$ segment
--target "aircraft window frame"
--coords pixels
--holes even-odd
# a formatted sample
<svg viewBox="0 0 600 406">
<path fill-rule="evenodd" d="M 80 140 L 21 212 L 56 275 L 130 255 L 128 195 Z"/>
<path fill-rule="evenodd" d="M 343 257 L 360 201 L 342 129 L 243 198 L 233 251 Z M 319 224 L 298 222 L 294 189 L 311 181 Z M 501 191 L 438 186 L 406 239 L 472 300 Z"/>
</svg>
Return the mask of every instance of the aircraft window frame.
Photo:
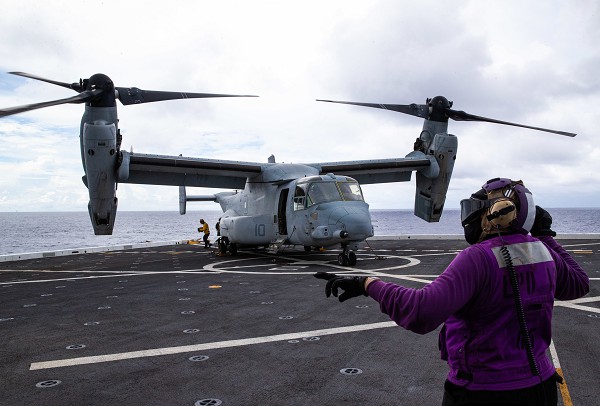
<svg viewBox="0 0 600 406">
<path fill-rule="evenodd" d="M 305 192 L 306 185 L 297 185 L 295 189 L 295 192 L 293 198 L 293 207 L 294 211 L 304 210 L 306 207 L 306 190 Z"/>
</svg>

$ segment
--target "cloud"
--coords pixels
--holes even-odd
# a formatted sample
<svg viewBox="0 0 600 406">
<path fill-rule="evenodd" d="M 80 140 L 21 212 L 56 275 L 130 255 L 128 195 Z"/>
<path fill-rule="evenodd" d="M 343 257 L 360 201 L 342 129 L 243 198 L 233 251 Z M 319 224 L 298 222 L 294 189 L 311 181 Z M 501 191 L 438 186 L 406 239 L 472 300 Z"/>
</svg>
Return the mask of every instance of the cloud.
<svg viewBox="0 0 600 406">
<path fill-rule="evenodd" d="M 196 1 L 152 4 L 140 1 L 22 2 L 9 0 L 0 16 L 4 42 L 0 50 L 0 106 L 11 106 L 68 97 L 75 93 L 67 89 L 2 73 L 18 70 L 65 82 L 74 82 L 98 72 L 107 73 L 118 86 L 144 89 L 260 95 L 256 98 L 186 100 L 118 107 L 124 149 L 137 152 L 263 162 L 273 153 L 278 162 L 310 162 L 401 157 L 409 153 L 422 128 L 421 119 L 383 110 L 314 102 L 316 98 L 400 104 L 424 103 L 426 98 L 442 94 L 455 102 L 453 108 L 486 117 L 579 133 L 575 139 L 486 123 L 450 122 L 449 132 L 459 136 L 459 150 L 446 207 L 455 207 L 486 180 L 498 176 L 520 177 L 548 207 L 572 204 L 597 207 L 600 193 L 594 170 L 599 154 L 594 137 L 600 101 L 600 50 L 597 45 L 600 4 L 591 0 L 574 2 L 460 2 L 327 1 L 277 2 L 263 0 L 214 2 Z M 35 111 L 0 121 L 0 170 L 11 175 L 0 179 L 0 210 L 87 210 L 78 136 L 82 105 L 63 105 Z M 120 210 L 174 210 L 177 206 L 177 188 L 120 184 L 118 191 Z M 364 186 L 364 192 L 372 208 L 412 208 L 415 183 Z M 580 195 L 577 200 L 565 200 L 564 193 Z M 206 189 L 196 194 L 211 194 L 216 190 Z"/>
</svg>

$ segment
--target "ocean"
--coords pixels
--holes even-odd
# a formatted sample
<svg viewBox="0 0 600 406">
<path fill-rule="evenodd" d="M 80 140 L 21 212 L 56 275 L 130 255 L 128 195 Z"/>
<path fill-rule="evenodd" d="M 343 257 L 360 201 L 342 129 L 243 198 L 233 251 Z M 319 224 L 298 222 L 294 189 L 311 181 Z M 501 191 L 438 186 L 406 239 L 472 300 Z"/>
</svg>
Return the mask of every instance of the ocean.
<svg viewBox="0 0 600 406">
<path fill-rule="evenodd" d="M 183 216 L 175 211 L 155 211 L 151 212 L 121 211 L 117 213 L 113 236 L 95 236 L 87 212 L 49 212 L 45 213 L 11 212 L 0 212 L 0 255 L 39 252 L 151 242 L 183 240 L 199 238 L 198 227 L 200 218 L 205 218 L 214 234 L 214 225 L 222 213 L 218 211 L 192 211 Z M 414 216 L 411 210 L 372 210 L 371 215 L 376 236 L 414 235 L 425 234 L 462 234 L 460 223 L 460 209 L 446 209 L 439 223 L 428 223 Z M 548 209 L 554 220 L 553 228 L 558 234 L 589 233 L 600 233 L 600 208 Z"/>
</svg>

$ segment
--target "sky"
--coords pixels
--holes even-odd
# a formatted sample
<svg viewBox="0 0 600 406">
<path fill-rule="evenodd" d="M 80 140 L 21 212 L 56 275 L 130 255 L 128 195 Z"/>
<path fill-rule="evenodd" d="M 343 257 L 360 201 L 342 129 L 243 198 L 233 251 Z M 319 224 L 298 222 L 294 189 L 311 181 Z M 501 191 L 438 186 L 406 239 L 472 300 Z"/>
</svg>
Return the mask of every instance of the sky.
<svg viewBox="0 0 600 406">
<path fill-rule="evenodd" d="M 494 124 L 450 121 L 448 132 L 458 137 L 458 152 L 445 208 L 454 208 L 489 179 L 499 176 L 522 180 L 542 207 L 600 207 L 600 150 L 596 125 L 600 120 L 600 2 L 593 0 L 412 1 L 372 0 L 320 0 L 286 1 L 246 0 L 149 2 L 145 1 L 4 1 L 0 18 L 0 106 L 7 107 L 69 97 L 76 93 L 64 88 L 8 74 L 17 70 L 68 83 L 102 72 L 111 77 L 116 86 L 158 90 L 256 95 L 260 98 L 200 99 L 118 107 L 124 149 L 136 152 L 258 162 L 265 162 L 272 153 L 278 162 L 308 163 L 403 157 L 411 151 L 423 125 L 422 119 L 384 110 L 317 102 L 322 99 L 395 104 L 425 103 L 426 98 L 442 95 L 454 102 L 454 109 L 485 117 L 577 133 L 575 138 Z M 88 194 L 81 180 L 83 173 L 79 148 L 79 124 L 84 106 L 70 103 L 0 119 L 0 211 L 87 211 Z M 178 188 L 122 184 L 118 185 L 119 210 L 178 210 Z M 410 182 L 363 186 L 364 197 L 372 209 L 412 209 L 415 190 L 414 176 Z M 215 203 L 188 203 L 189 209 L 219 210 Z M 220 190 L 190 188 L 187 194 L 211 194 Z"/>
</svg>

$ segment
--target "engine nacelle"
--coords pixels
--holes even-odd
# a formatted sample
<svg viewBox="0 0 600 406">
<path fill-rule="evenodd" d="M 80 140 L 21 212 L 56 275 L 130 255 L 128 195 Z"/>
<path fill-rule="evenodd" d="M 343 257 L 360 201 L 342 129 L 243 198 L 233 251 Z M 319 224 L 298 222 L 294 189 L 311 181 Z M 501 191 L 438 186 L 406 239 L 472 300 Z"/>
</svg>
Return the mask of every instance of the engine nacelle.
<svg viewBox="0 0 600 406">
<path fill-rule="evenodd" d="M 88 206 L 91 221 L 96 235 L 111 235 L 116 215 L 118 200 L 116 196 L 116 172 L 118 151 L 116 137 L 117 130 L 115 124 L 101 120 L 97 120 L 92 123 L 84 123 L 82 130 L 82 150 L 86 175 L 84 180 L 89 191 L 90 200 Z"/>
<path fill-rule="evenodd" d="M 437 133 L 430 142 L 426 151 L 426 155 L 432 162 L 432 167 L 438 166 L 439 170 L 432 170 L 428 168 L 416 171 L 416 187 L 414 213 L 417 216 L 429 222 L 438 222 L 441 217 L 451 176 L 456 158 L 458 139 L 452 135 L 444 132 L 442 133 Z"/>
</svg>

